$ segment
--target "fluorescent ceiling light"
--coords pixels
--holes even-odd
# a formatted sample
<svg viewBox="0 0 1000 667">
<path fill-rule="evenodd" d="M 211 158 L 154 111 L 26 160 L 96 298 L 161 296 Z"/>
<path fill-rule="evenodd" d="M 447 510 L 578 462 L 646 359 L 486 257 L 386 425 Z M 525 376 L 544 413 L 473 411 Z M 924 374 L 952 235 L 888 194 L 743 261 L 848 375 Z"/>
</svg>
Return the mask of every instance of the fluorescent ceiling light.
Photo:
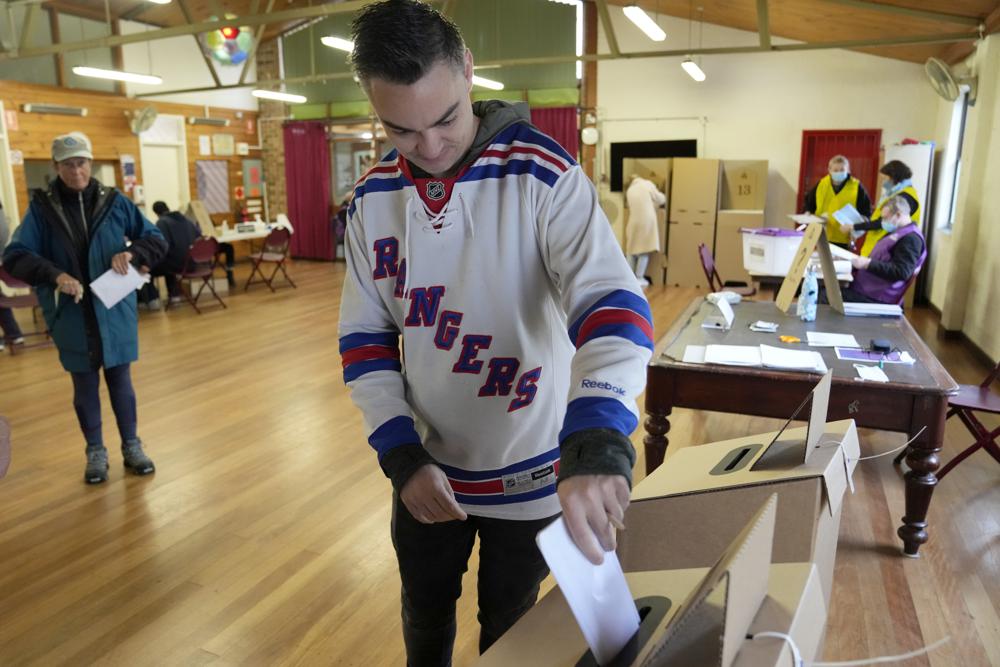
<svg viewBox="0 0 1000 667">
<path fill-rule="evenodd" d="M 325 36 L 321 38 L 321 42 L 325 45 L 329 47 L 349 52 L 353 51 L 354 46 L 352 41 L 338 37 L 332 36 Z"/>
<path fill-rule="evenodd" d="M 503 83 L 475 75 L 473 75 L 472 80 L 474 85 L 475 85 L 494 90 L 504 90 L 504 85 Z"/>
<path fill-rule="evenodd" d="M 164 5 L 168 4 L 172 1 L 170 0 L 147 0 L 150 2 L 156 4 Z"/>
<path fill-rule="evenodd" d="M 653 41 L 662 41 L 666 39 L 666 34 L 658 24 L 640 7 L 634 5 L 623 7 L 624 14 Z"/>
<path fill-rule="evenodd" d="M 681 64 L 682 67 L 691 78 L 698 82 L 705 81 L 706 76 L 702 69 L 689 57 L 684 60 Z"/>
<path fill-rule="evenodd" d="M 76 66 L 71 69 L 76 75 L 88 77 L 114 80 L 151 85 L 157 85 L 162 84 L 162 79 L 157 76 L 140 74 L 114 70 L 108 70 L 83 66 Z"/>
<path fill-rule="evenodd" d="M 562 4 L 574 6 L 579 4 L 580 0 L 549 0 L 558 4 Z"/>
<path fill-rule="evenodd" d="M 373 134 L 370 132 L 362 132 L 360 136 L 362 139 L 366 140 L 370 140 L 373 138 Z"/>
<path fill-rule="evenodd" d="M 287 93 L 257 89 L 252 91 L 252 95 L 259 98 L 286 102 L 291 103 L 303 103 L 308 100 L 305 96 Z"/>
</svg>

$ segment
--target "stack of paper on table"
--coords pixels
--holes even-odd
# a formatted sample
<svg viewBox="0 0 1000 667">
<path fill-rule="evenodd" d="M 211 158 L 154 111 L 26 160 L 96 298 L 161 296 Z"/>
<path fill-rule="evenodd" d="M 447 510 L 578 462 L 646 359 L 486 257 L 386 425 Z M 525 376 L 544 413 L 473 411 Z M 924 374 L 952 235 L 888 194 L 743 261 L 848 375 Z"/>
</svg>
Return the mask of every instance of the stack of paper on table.
<svg viewBox="0 0 1000 667">
<path fill-rule="evenodd" d="M 902 307 L 896 304 L 865 303 L 859 302 L 844 302 L 844 314 L 848 316 L 883 317 L 902 317 Z"/>
<path fill-rule="evenodd" d="M 703 362 L 717 364 L 818 372 L 826 373 L 827 366 L 818 352 L 810 350 L 795 350 L 765 345 L 753 346 L 709 345 L 704 348 Z M 690 356 L 686 350 L 684 360 L 697 363 L 697 350 L 692 350 Z"/>
</svg>

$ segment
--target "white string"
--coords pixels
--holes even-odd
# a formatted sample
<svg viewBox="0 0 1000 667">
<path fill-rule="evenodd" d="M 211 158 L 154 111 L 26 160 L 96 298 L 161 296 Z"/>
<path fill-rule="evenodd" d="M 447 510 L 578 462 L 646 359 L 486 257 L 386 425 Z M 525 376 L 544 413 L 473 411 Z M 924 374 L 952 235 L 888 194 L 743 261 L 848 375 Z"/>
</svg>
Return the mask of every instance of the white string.
<svg viewBox="0 0 1000 667">
<path fill-rule="evenodd" d="M 916 650 L 903 654 L 860 659 L 848 661 L 816 662 L 812 663 L 811 667 L 859 667 L 867 665 L 883 664 L 903 661 L 929 653 L 950 641 L 949 635 L 931 644 Z M 761 638 L 773 638 L 783 640 L 790 648 L 793 661 L 793 667 L 805 667 L 800 651 L 792 637 L 784 633 L 767 631 L 748 636 L 753 640 Z"/>
<path fill-rule="evenodd" d="M 781 639 L 789 646 L 793 661 L 793 667 L 804 667 L 804 663 L 802 659 L 800 651 L 792 637 L 785 633 L 769 631 L 757 633 L 751 636 L 751 640 L 757 640 L 761 638 L 770 638 Z"/>
<path fill-rule="evenodd" d="M 910 444 L 914 441 L 926 430 L 927 426 L 925 425 L 909 440 L 901 446 L 883 453 L 861 457 L 855 460 L 862 461 L 887 456 L 898 452 L 910 446 Z M 840 447 L 843 443 L 839 441 L 825 441 L 817 444 L 817 448 L 825 446 L 833 446 Z M 850 456 L 846 458 L 850 460 Z"/>
<path fill-rule="evenodd" d="M 903 654 L 891 656 L 886 656 L 848 661 L 826 662 L 817 662 L 813 663 L 812 667 L 856 667 L 866 665 L 881 664 L 899 662 L 923 655 L 936 649 L 950 641 L 950 636 L 947 636 L 934 643 L 919 649 Z"/>
</svg>

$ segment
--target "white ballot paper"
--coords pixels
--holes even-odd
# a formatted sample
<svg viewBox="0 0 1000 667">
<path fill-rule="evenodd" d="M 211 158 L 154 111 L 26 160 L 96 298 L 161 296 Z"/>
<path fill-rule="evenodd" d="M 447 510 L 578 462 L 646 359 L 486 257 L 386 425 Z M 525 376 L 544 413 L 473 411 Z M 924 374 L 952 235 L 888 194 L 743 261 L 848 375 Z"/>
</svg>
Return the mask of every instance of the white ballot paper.
<svg viewBox="0 0 1000 667">
<path fill-rule="evenodd" d="M 844 207 L 833 213 L 833 217 L 842 224 L 854 225 L 865 221 L 864 217 L 859 213 L 853 205 L 848 203 Z"/>
<path fill-rule="evenodd" d="M 90 283 L 91 290 L 102 302 L 107 309 L 111 308 L 131 293 L 150 281 L 150 274 L 141 274 L 130 264 L 127 273 L 123 275 L 110 269 Z"/>
<path fill-rule="evenodd" d="M 536 542 L 598 663 L 604 665 L 612 661 L 639 628 L 640 618 L 616 553 L 607 552 L 601 565 L 594 565 L 588 561 L 573 541 L 561 516 L 537 534 Z"/>
<path fill-rule="evenodd" d="M 861 346 L 853 335 L 849 334 L 832 333 L 811 331 L 806 332 L 809 347 L 831 347 L 860 348 Z"/>
</svg>

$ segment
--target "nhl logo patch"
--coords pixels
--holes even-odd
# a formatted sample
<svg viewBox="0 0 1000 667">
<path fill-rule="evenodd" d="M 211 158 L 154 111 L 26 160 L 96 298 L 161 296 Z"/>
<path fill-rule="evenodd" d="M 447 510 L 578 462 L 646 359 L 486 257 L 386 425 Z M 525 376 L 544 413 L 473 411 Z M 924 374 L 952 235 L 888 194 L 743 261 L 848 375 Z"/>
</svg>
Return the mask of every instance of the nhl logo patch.
<svg viewBox="0 0 1000 667">
<path fill-rule="evenodd" d="M 429 181 L 426 186 L 426 194 L 427 198 L 433 201 L 439 201 L 445 197 L 446 192 L 444 183 L 440 181 Z"/>
</svg>

